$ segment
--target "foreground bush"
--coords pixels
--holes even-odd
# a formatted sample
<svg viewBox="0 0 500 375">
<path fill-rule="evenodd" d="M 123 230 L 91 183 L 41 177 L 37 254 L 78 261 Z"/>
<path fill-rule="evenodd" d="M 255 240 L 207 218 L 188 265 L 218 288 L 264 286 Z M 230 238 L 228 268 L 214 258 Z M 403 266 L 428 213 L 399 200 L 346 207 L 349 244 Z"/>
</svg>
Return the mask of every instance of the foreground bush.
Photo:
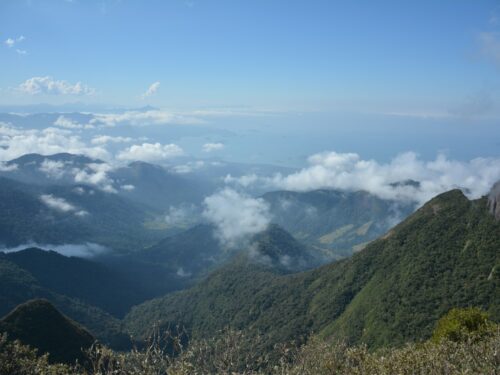
<svg viewBox="0 0 500 375">
<path fill-rule="evenodd" d="M 385 349 L 372 353 L 368 351 L 366 347 L 350 347 L 344 344 L 330 344 L 323 341 L 315 340 L 303 348 L 297 355 L 291 365 L 283 364 L 275 373 L 291 375 L 325 375 L 342 374 L 363 375 L 367 374 L 380 375 L 387 375 L 424 374 L 429 375 L 440 374 L 500 374 L 500 333 L 498 331 L 489 337 L 481 339 L 471 336 L 466 340 L 459 342 L 444 340 L 438 343 L 430 342 L 419 344 L 409 344 L 401 348 Z"/>
<path fill-rule="evenodd" d="M 49 363 L 47 354 L 38 357 L 37 351 L 21 344 L 19 341 L 9 341 L 4 333 L 3 335 L 0 335 L 0 375 L 65 375 L 72 374 L 74 371 L 67 366 L 58 364 L 54 365 Z"/>
<path fill-rule="evenodd" d="M 179 348 L 179 356 L 170 356 L 161 347 L 158 341 L 153 341 L 150 346 L 143 350 L 135 350 L 125 353 L 117 353 L 96 344 L 89 352 L 91 364 L 88 368 L 53 365 L 48 364 L 46 356 L 36 357 L 36 352 L 16 342 L 8 342 L 3 335 L 0 340 L 0 375 L 61 375 L 65 374 L 82 375 L 206 375 L 210 374 L 231 375 L 237 374 L 248 375 L 266 374 L 275 375 L 363 375 L 424 374 L 428 375 L 481 374 L 500 374 L 500 330 L 497 328 L 488 335 L 480 337 L 472 333 L 466 340 L 458 341 L 442 340 L 438 342 L 429 341 L 421 344 L 409 344 L 403 347 L 369 352 L 365 346 L 350 347 L 343 343 L 329 343 L 316 338 L 300 349 L 284 348 L 275 348 L 281 358 L 277 363 L 269 361 L 269 357 L 261 357 L 247 352 L 248 340 L 257 340 L 246 336 L 240 332 L 228 331 L 218 338 L 192 343 L 188 349 Z"/>
<path fill-rule="evenodd" d="M 458 342 L 466 340 L 472 335 L 479 338 L 489 334 L 494 325 L 489 319 L 487 313 L 480 309 L 475 307 L 471 307 L 467 308 L 456 308 L 452 309 L 439 320 L 433 333 L 432 340 L 436 342 L 446 340 Z"/>
</svg>

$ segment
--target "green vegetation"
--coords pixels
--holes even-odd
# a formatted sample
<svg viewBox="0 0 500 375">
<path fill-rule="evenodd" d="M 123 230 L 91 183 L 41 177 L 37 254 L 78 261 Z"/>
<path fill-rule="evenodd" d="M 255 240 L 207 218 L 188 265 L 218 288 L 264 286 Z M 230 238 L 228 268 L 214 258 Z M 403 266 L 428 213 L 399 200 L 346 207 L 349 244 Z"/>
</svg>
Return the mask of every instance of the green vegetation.
<svg viewBox="0 0 500 375">
<path fill-rule="evenodd" d="M 97 307 L 117 317 L 122 317 L 133 305 L 143 301 L 152 295 L 138 286 L 131 277 L 127 277 L 109 267 L 91 260 L 74 257 L 67 257 L 53 251 L 47 251 L 35 248 L 30 248 L 21 251 L 5 254 L 0 256 L 28 272 L 36 279 L 40 286 L 56 293 L 78 299 L 86 303 Z"/>
<path fill-rule="evenodd" d="M 307 272 L 284 276 L 251 262 L 235 261 L 209 275 L 204 281 L 190 289 L 147 302 L 132 309 L 125 319 L 126 326 L 137 337 L 147 337 L 152 326 L 178 325 L 185 326 L 193 340 L 213 337 L 227 326 L 251 336 L 263 334 L 263 342 L 252 344 L 251 349 L 263 353 L 267 352 L 276 344 L 293 341 L 304 342 L 313 331 L 323 337 L 344 340 L 350 345 L 365 344 L 372 349 L 431 338 L 437 320 L 453 307 L 478 306 L 488 312 L 494 321 L 500 320 L 500 275 L 496 270 L 500 269 L 500 224 L 487 211 L 485 199 L 470 201 L 457 189 L 435 198 L 382 238 L 371 243 L 363 250 L 348 259 Z"/>
<path fill-rule="evenodd" d="M 259 356 L 254 353 L 245 351 L 249 337 L 237 331 L 227 331 L 218 338 L 193 342 L 187 349 L 180 347 L 180 355 L 171 356 L 163 350 L 156 340 L 143 350 L 135 350 L 125 353 L 117 353 L 98 345 L 93 346 L 87 353 L 89 360 L 88 366 L 50 365 L 46 357 L 37 357 L 36 352 L 18 342 L 8 342 L 4 336 L 0 336 L 0 374 L 81 375 L 157 375 L 161 374 L 178 375 L 261 375 L 388 375 L 399 374 L 403 375 L 424 374 L 429 375 L 496 374 L 500 365 L 498 350 L 500 346 L 500 333 L 497 329 L 489 336 L 478 339 L 472 336 L 460 343 L 446 340 L 436 343 L 430 341 L 419 344 L 407 344 L 399 348 L 381 349 L 370 353 L 365 346 L 349 346 L 342 342 L 328 342 L 315 337 L 308 344 L 298 348 L 287 346 L 274 347 L 273 351 L 279 359 L 275 362 L 269 360 L 269 356 Z"/>
<path fill-rule="evenodd" d="M 0 332 L 7 333 L 8 339 L 16 339 L 25 344 L 37 349 L 40 354 L 49 353 L 48 360 L 52 363 L 74 363 L 76 359 L 81 363 L 85 362 L 87 358 L 84 351 L 90 348 L 95 340 L 87 331 L 79 326 L 74 322 L 65 317 L 60 313 L 46 300 L 32 300 L 20 305 L 4 318 L 0 322 Z"/>
<path fill-rule="evenodd" d="M 488 314 L 478 308 L 471 307 L 469 308 L 456 308 L 452 309 L 438 321 L 432 336 L 432 340 L 436 342 L 447 340 L 457 342 L 465 341 L 473 335 L 481 337 L 490 333 L 494 325 L 488 318 Z"/>
<path fill-rule="evenodd" d="M 155 242 L 164 236 L 165 232 L 157 230 L 149 230 L 143 224 L 153 217 L 149 211 L 138 204 L 127 200 L 114 194 L 106 193 L 99 190 L 82 185 L 56 186 L 47 186 L 27 185 L 20 182 L 0 177 L 0 235 L 3 245 L 12 247 L 27 243 L 54 244 L 97 243 L 119 250 L 134 250 Z M 84 216 L 75 215 L 74 211 L 63 212 L 52 209 L 43 204 L 39 197 L 43 194 L 47 194 L 64 199 L 79 210 L 87 212 Z"/>
<path fill-rule="evenodd" d="M 3 316 L 20 304 L 32 299 L 39 298 L 47 299 L 62 312 L 69 317 L 86 327 L 96 337 L 104 343 L 118 349 L 123 349 L 130 348 L 131 344 L 129 336 L 123 332 L 120 321 L 104 311 L 100 309 L 73 298 L 59 294 L 44 287 L 34 278 L 32 274 L 13 263 L 0 254 L 0 316 Z"/>
<path fill-rule="evenodd" d="M 390 227 L 410 214 L 414 208 L 412 204 L 404 204 L 382 199 L 363 191 L 351 192 L 345 192 L 333 190 L 315 190 L 317 191 L 303 192 L 280 191 L 265 193 L 262 198 L 270 204 L 273 221 L 298 238 L 309 245 L 323 249 L 329 258 L 339 259 L 351 255 L 357 246 L 375 239 L 385 233 Z"/>
</svg>

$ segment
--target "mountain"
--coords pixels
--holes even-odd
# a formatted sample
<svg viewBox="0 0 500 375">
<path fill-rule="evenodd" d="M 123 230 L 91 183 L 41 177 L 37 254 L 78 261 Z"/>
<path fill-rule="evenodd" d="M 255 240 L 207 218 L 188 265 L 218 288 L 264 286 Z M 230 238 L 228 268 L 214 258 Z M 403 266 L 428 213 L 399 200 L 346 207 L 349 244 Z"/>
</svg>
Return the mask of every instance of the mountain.
<svg viewBox="0 0 500 375">
<path fill-rule="evenodd" d="M 183 232 L 168 237 L 154 245 L 141 251 L 136 252 L 120 258 L 130 260 L 130 270 L 140 264 L 145 265 L 160 266 L 164 271 L 164 275 L 158 278 L 165 284 L 166 275 L 170 275 L 172 290 L 182 289 L 201 279 L 212 271 L 239 256 L 250 258 L 255 262 L 265 265 L 275 272 L 297 272 L 320 264 L 323 260 L 316 252 L 301 244 L 288 233 L 276 225 L 271 225 L 264 231 L 256 235 L 234 248 L 224 248 L 215 235 L 215 229 L 212 225 L 200 224 Z M 119 270 L 122 266 L 116 261 L 112 266 Z M 142 274 L 139 278 L 143 278 Z"/>
<path fill-rule="evenodd" d="M 192 338 L 211 337 L 227 326 L 244 330 L 249 335 L 261 334 L 264 338 L 263 348 L 250 348 L 265 351 L 277 343 L 304 340 L 313 332 L 321 335 L 343 339 L 351 343 L 364 342 L 371 348 L 429 338 L 438 318 L 453 307 L 478 306 L 488 311 L 494 320 L 500 320 L 500 225 L 488 211 L 486 198 L 470 201 L 457 189 L 435 197 L 401 223 L 351 257 L 310 271 L 289 275 L 280 275 L 254 263 L 232 262 L 212 273 L 200 283 L 189 289 L 147 302 L 132 309 L 125 319 L 126 326 L 135 336 L 146 336 L 154 324 L 162 326 L 181 324 L 190 332 Z"/>
<path fill-rule="evenodd" d="M 18 306 L 0 321 L 0 332 L 6 332 L 9 339 L 15 339 L 19 340 L 24 344 L 37 349 L 39 354 L 49 353 L 49 360 L 53 363 L 73 363 L 77 360 L 81 363 L 85 362 L 86 358 L 84 351 L 89 348 L 95 340 L 92 335 L 73 321 L 63 315 L 51 304 L 45 300 L 38 299 L 29 301 Z"/>
<path fill-rule="evenodd" d="M 129 275 L 122 274 L 104 265 L 91 260 L 74 257 L 66 257 L 54 251 L 47 251 L 36 248 L 31 248 L 6 254 L 2 257 L 27 271 L 36 279 L 40 286 L 57 293 L 81 300 L 86 303 L 100 308 L 117 317 L 121 317 L 129 310 L 132 305 L 137 304 L 155 295 L 138 287 L 134 279 Z"/>
<path fill-rule="evenodd" d="M 103 164 L 103 161 L 85 156 L 66 153 L 59 153 L 57 154 L 44 156 L 39 154 L 26 154 L 20 157 L 6 162 L 4 166 L 4 170 L 0 172 L 0 176 L 5 177 L 29 184 L 40 185 L 52 185 L 56 184 L 61 185 L 75 184 L 75 174 L 79 171 L 91 172 L 88 165 L 94 165 Z"/>
<path fill-rule="evenodd" d="M 99 308 L 85 303 L 79 300 L 53 291 L 41 285 L 40 283 L 31 273 L 12 262 L 6 259 L 4 255 L 0 253 L 0 316 L 3 316 L 18 305 L 30 300 L 42 298 L 48 300 L 67 316 L 86 327 L 91 333 L 101 341 L 117 349 L 125 349 L 131 347 L 131 341 L 128 335 L 123 332 L 120 321 L 114 317 Z"/>
<path fill-rule="evenodd" d="M 126 187 L 129 185 L 130 189 L 121 189 L 119 194 L 140 203 L 156 209 L 167 210 L 172 206 L 177 206 L 183 204 L 198 204 L 202 201 L 203 197 L 211 191 L 198 181 L 192 181 L 181 174 L 171 172 L 160 166 L 144 162 L 137 161 L 131 163 L 125 167 L 118 168 L 110 172 L 109 175 L 118 185 Z"/>
<path fill-rule="evenodd" d="M 164 236 L 166 232 L 160 230 L 147 228 L 146 223 L 153 217 L 148 210 L 133 202 L 125 200 L 115 194 L 109 193 L 84 185 L 58 186 L 42 186 L 30 185 L 9 179 L 0 177 L 0 237 L 0 243 L 8 247 L 13 247 L 30 243 L 62 245 L 67 244 L 75 244 L 96 243 L 117 249 L 136 249 L 152 243 Z"/>
<path fill-rule="evenodd" d="M 488 205 L 490 212 L 494 215 L 497 220 L 500 220 L 500 181 L 495 184 L 490 193 L 488 197 Z"/>
<path fill-rule="evenodd" d="M 269 204 L 273 222 L 279 225 L 292 234 L 298 239 L 318 249 L 323 249 L 325 256 L 331 258 L 342 258 L 362 249 L 369 242 L 380 236 L 415 210 L 413 205 L 387 200 L 383 200 L 365 191 L 347 192 L 332 190 L 316 190 L 308 192 L 279 191 L 266 193 L 261 197 Z"/>
</svg>

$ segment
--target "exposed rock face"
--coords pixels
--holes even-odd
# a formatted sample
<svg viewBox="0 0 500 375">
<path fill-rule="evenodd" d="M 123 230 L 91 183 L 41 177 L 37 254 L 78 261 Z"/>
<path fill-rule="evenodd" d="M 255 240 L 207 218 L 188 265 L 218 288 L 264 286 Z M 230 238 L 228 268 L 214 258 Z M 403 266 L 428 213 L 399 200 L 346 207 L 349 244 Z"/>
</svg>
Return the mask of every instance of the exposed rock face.
<svg viewBox="0 0 500 375">
<path fill-rule="evenodd" d="M 500 181 L 498 181 L 493 187 L 489 195 L 488 200 L 488 207 L 490 212 L 494 215 L 497 220 L 500 220 Z"/>
</svg>

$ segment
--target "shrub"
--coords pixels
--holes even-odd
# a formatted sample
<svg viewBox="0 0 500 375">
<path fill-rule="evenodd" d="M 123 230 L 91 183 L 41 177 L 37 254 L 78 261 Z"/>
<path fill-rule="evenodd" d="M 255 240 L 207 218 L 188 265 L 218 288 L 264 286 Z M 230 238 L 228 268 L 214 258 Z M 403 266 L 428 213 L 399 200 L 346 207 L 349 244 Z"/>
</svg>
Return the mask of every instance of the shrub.
<svg viewBox="0 0 500 375">
<path fill-rule="evenodd" d="M 488 314 L 483 311 L 479 308 L 473 307 L 468 308 L 456 308 L 452 309 L 437 322 L 435 330 L 433 331 L 432 340 L 435 342 L 439 342 L 443 340 L 447 340 L 457 342 L 462 342 L 468 339 L 472 336 L 478 337 L 482 337 L 490 332 L 494 324 L 488 319 Z"/>
</svg>

